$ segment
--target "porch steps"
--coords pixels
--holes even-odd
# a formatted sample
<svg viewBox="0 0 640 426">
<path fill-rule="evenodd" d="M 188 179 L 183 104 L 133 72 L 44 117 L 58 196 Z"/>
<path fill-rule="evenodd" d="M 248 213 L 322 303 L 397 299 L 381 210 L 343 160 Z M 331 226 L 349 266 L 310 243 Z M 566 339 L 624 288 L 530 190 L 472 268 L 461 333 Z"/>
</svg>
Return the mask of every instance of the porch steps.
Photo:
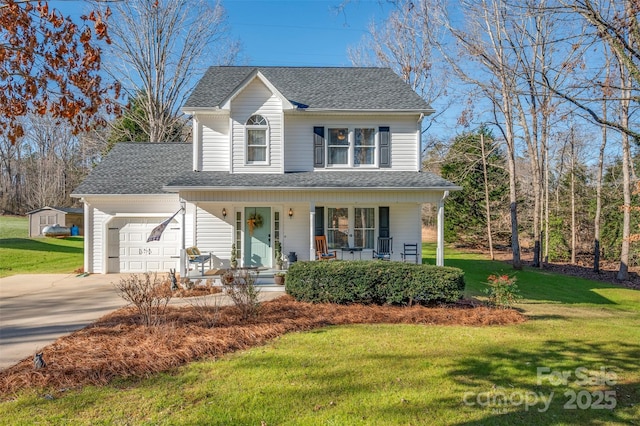
<svg viewBox="0 0 640 426">
<path fill-rule="evenodd" d="M 286 286 L 275 284 L 274 276 L 277 273 L 286 271 L 271 269 L 266 269 L 262 270 L 258 270 L 255 284 L 261 291 L 268 292 L 284 292 Z M 200 270 L 193 271 L 188 275 L 189 279 L 196 282 L 200 280 L 205 281 L 209 279 L 213 279 L 213 285 L 221 286 L 220 275 L 225 272 L 222 269 L 220 274 L 210 275 L 204 275 L 200 274 Z"/>
</svg>

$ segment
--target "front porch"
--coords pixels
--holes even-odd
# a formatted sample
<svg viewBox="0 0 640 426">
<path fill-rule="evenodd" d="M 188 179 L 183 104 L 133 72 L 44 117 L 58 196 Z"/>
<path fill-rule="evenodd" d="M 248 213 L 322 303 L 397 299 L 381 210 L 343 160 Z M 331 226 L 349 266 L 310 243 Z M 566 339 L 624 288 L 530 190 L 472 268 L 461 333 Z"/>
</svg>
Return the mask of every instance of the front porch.
<svg viewBox="0 0 640 426">
<path fill-rule="evenodd" d="M 423 202 L 436 204 L 438 208 L 438 253 L 436 264 L 444 265 L 443 219 L 444 215 L 444 200 L 448 192 L 438 192 L 403 194 L 396 192 L 381 194 L 345 192 L 341 194 L 331 193 L 289 193 L 284 197 L 281 191 L 264 191 L 259 194 L 235 193 L 233 198 L 227 193 L 193 192 L 180 193 L 185 207 L 181 222 L 184 231 L 182 247 L 198 247 L 200 251 L 211 256 L 211 269 L 227 269 L 233 266 L 260 268 L 262 272 L 258 275 L 261 280 L 272 279 L 279 259 L 285 262 L 291 254 L 300 261 L 316 260 L 315 236 L 323 235 L 327 238 L 330 250 L 337 251 L 337 258 L 344 260 L 373 260 L 380 236 L 391 237 L 393 241 L 393 249 L 388 260 L 402 260 L 403 248 L 408 245 L 419 246 L 422 232 L 421 211 Z M 193 269 L 189 276 L 199 277 L 205 274 L 200 265 L 190 265 Z M 416 262 L 421 263 L 421 255 L 418 251 Z M 182 266 L 188 264 L 183 257 Z M 268 202 L 277 198 L 279 202 Z"/>
</svg>

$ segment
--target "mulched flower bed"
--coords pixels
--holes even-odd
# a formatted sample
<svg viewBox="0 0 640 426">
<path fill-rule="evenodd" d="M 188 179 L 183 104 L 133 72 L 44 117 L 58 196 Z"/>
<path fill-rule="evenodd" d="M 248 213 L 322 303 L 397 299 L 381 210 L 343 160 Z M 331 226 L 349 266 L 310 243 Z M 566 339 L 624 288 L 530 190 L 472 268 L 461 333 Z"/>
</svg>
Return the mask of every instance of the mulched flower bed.
<svg viewBox="0 0 640 426">
<path fill-rule="evenodd" d="M 288 295 L 261 304 L 258 317 L 246 322 L 239 321 L 238 309 L 232 306 L 219 307 L 202 303 L 181 307 L 169 307 L 161 325 L 142 326 L 134 308 L 124 308 L 105 316 L 90 326 L 61 338 L 43 350 L 47 367 L 36 370 L 30 358 L 0 372 L 0 395 L 4 399 L 10 398 L 13 392 L 26 388 L 47 388 L 59 391 L 84 385 L 104 385 L 116 378 L 145 377 L 183 365 L 195 360 L 219 357 L 227 353 L 256 346 L 289 332 L 309 330 L 330 325 L 387 323 L 396 324 L 453 325 L 482 326 L 514 324 L 525 321 L 525 317 L 515 310 L 490 308 L 470 303 L 444 307 L 410 307 L 316 304 L 297 302 Z"/>
</svg>

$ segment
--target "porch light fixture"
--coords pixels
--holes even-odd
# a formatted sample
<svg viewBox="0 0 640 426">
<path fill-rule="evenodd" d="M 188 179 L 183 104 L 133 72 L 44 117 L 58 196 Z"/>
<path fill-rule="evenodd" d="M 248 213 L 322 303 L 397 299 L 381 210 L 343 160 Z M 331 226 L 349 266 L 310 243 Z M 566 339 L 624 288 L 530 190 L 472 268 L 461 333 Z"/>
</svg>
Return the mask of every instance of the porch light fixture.
<svg viewBox="0 0 640 426">
<path fill-rule="evenodd" d="M 291 219 L 293 215 L 293 211 L 291 207 L 288 212 L 288 215 L 290 219 Z"/>
<path fill-rule="evenodd" d="M 223 208 L 222 211 L 223 218 L 226 218 L 227 214 L 226 208 Z"/>
</svg>

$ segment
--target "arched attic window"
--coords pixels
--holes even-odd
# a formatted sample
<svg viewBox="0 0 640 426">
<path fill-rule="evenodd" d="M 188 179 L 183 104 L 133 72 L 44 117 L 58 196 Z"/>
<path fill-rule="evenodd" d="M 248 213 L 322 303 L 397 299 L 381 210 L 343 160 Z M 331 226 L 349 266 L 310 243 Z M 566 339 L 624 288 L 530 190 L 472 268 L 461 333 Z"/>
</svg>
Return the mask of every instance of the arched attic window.
<svg viewBox="0 0 640 426">
<path fill-rule="evenodd" d="M 268 122 L 262 115 L 253 115 L 246 121 L 247 163 L 267 163 L 268 137 Z"/>
</svg>

